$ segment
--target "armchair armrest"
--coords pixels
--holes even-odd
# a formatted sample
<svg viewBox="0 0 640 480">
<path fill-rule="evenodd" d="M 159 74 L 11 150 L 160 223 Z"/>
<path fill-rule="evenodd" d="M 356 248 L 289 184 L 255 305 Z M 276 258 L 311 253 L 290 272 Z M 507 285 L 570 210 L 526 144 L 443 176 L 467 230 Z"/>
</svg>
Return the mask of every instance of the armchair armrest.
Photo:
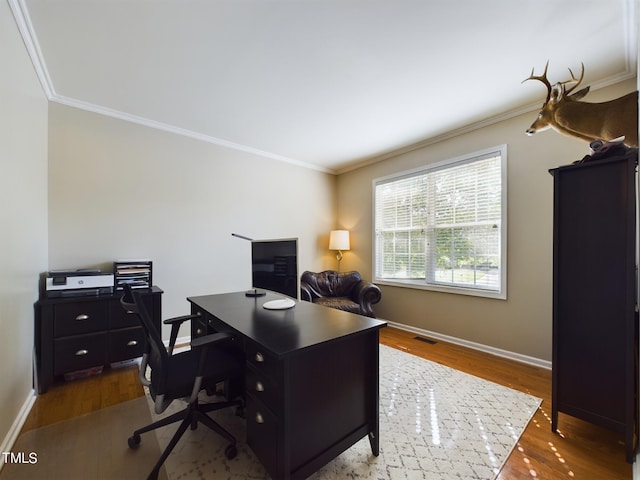
<svg viewBox="0 0 640 480">
<path fill-rule="evenodd" d="M 312 302 L 313 298 L 313 295 L 311 290 L 306 282 L 302 281 L 300 283 L 300 299 L 303 301 Z"/>
<path fill-rule="evenodd" d="M 171 331 L 169 345 L 169 356 L 173 353 L 179 329 L 183 322 L 192 320 L 199 316 L 191 313 L 190 315 L 184 315 L 167 319 L 162 322 L 167 325 L 171 325 Z"/>
<path fill-rule="evenodd" d="M 382 293 L 379 287 L 372 283 L 365 281 L 360 281 L 352 291 L 352 299 L 360 305 L 360 314 L 374 318 L 373 305 L 381 301 Z"/>
</svg>

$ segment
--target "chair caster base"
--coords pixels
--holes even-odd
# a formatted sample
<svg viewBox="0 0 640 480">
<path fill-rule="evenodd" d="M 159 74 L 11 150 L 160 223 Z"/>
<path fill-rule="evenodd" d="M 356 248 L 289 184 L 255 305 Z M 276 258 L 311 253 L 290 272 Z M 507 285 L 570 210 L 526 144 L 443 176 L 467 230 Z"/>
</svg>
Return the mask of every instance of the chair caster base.
<svg viewBox="0 0 640 480">
<path fill-rule="evenodd" d="M 225 449 L 225 456 L 230 460 L 236 457 L 237 455 L 237 448 L 235 444 L 229 444 Z"/>
<path fill-rule="evenodd" d="M 140 435 L 135 435 L 134 433 L 134 435 L 128 438 L 128 445 L 130 449 L 137 449 L 141 442 L 141 438 Z"/>
</svg>

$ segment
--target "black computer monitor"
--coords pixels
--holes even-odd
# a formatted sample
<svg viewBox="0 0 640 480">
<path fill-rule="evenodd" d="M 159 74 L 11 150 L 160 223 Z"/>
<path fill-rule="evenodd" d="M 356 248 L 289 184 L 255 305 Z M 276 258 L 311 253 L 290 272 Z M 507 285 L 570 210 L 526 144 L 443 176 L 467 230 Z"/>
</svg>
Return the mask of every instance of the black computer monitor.
<svg viewBox="0 0 640 480">
<path fill-rule="evenodd" d="M 286 239 L 252 240 L 252 254 L 251 258 L 252 268 L 252 288 L 261 289 L 273 291 L 295 299 L 298 299 L 298 276 L 297 253 L 297 238 Z"/>
</svg>

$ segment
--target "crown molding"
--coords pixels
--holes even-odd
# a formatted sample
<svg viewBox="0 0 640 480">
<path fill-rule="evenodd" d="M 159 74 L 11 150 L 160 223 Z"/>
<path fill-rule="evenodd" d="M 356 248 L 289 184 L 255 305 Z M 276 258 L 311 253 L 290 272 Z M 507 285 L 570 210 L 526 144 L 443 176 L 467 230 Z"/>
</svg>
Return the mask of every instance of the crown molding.
<svg viewBox="0 0 640 480">
<path fill-rule="evenodd" d="M 181 136 L 190 138 L 223 147 L 255 155 L 260 157 L 267 158 L 330 174 L 335 174 L 336 172 L 328 169 L 287 157 L 214 137 L 208 135 L 150 119 L 71 98 L 59 95 L 54 95 L 50 101 L 83 110 L 114 118 Z"/>
<path fill-rule="evenodd" d="M 287 163 L 328 174 L 338 175 L 411 152 L 515 117 L 539 109 L 539 102 L 505 112 L 419 141 L 351 162 L 343 168 L 332 169 L 323 167 L 214 137 L 142 117 L 133 115 L 57 94 L 50 77 L 24 0 L 7 0 L 45 95 L 49 101 L 92 112 L 175 134 L 195 139 L 219 146 Z M 626 42 L 626 63 L 624 71 L 591 85 L 593 91 L 633 78 L 637 78 L 638 37 L 636 0 L 625 0 L 626 15 L 627 21 L 625 30 Z"/>
<path fill-rule="evenodd" d="M 336 171 L 273 153 L 210 136 L 146 118 L 130 114 L 57 94 L 55 90 L 49 74 L 24 0 L 7 0 L 22 38 L 31 60 L 44 93 L 49 101 L 84 110 L 171 133 L 258 156 L 271 159 L 330 174 L 335 175 Z"/>
<path fill-rule="evenodd" d="M 17 26 L 29 55 L 44 93 L 47 98 L 51 101 L 55 96 L 55 91 L 46 67 L 40 47 L 37 41 L 30 18 L 28 14 L 28 10 L 23 0 L 7 0 L 14 17 Z"/>
<path fill-rule="evenodd" d="M 528 105 L 507 111 L 461 127 L 453 129 L 441 134 L 424 139 L 418 142 L 413 143 L 390 150 L 381 154 L 362 159 L 337 170 L 337 174 L 343 174 L 370 165 L 439 143 L 443 141 L 469 133 L 530 112 L 537 111 L 540 109 L 540 101 Z M 624 72 L 608 77 L 591 85 L 591 91 L 595 91 L 630 79 L 636 78 L 635 66 L 635 62 L 628 61 Z"/>
<path fill-rule="evenodd" d="M 434 136 L 375 155 L 351 163 L 343 168 L 339 168 L 336 173 L 339 175 L 420 149 L 488 126 L 540 109 L 540 101 L 532 104 L 515 109 L 451 130 L 439 135 Z M 625 69 L 618 74 L 606 78 L 591 85 L 591 91 L 595 91 L 630 79 L 637 78 L 638 59 L 639 51 L 638 25 L 640 21 L 640 12 L 636 9 L 640 0 L 625 0 L 626 17 L 625 32 Z"/>
</svg>

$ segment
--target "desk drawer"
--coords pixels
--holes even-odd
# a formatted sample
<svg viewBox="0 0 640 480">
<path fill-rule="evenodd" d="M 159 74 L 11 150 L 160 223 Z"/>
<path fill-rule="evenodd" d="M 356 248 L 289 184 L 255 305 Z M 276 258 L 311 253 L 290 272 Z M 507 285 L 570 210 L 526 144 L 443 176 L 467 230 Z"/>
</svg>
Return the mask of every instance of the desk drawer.
<svg viewBox="0 0 640 480">
<path fill-rule="evenodd" d="M 145 340 L 144 330 L 140 327 L 134 327 L 109 332 L 109 358 L 110 362 L 114 362 L 139 357 L 144 353 L 146 338 Z"/>
<path fill-rule="evenodd" d="M 246 395 L 246 415 L 247 443 L 269 473 L 277 472 L 278 446 L 278 428 L 276 416 L 266 407 L 259 401 L 255 399 L 251 394 Z"/>
<path fill-rule="evenodd" d="M 73 337 L 55 340 L 54 345 L 55 350 L 54 359 L 54 374 L 60 374 L 68 372 L 106 364 L 107 363 L 107 334 L 103 332 L 96 334 L 80 335 Z"/>
<path fill-rule="evenodd" d="M 253 342 L 246 340 L 245 349 L 247 363 L 257 372 L 261 375 L 269 377 L 276 382 L 278 378 L 278 362 L 276 358 L 270 354 L 265 352 L 265 350 Z"/>
<path fill-rule="evenodd" d="M 140 326 L 140 320 L 137 315 L 125 311 L 121 304 L 119 299 L 111 301 L 109 305 L 110 313 L 110 329 L 114 330 L 120 328 L 133 327 Z M 153 296 L 147 295 L 143 295 L 142 298 L 143 303 L 150 317 L 154 319 L 153 302 Z"/>
<path fill-rule="evenodd" d="M 261 374 L 255 371 L 255 370 L 251 364 L 249 364 L 245 375 L 245 391 L 261 402 L 275 412 L 279 410 L 277 405 L 278 397 L 278 392 L 275 384 L 270 377 Z"/>
<path fill-rule="evenodd" d="M 200 337 L 207 335 L 209 331 L 206 319 L 203 315 L 201 317 L 191 320 L 191 333 L 192 339 Z"/>
<path fill-rule="evenodd" d="M 78 302 L 76 303 L 67 303 L 59 304 L 54 306 L 54 338 L 101 331 L 108 329 L 108 320 L 107 312 L 102 302 Z"/>
</svg>

